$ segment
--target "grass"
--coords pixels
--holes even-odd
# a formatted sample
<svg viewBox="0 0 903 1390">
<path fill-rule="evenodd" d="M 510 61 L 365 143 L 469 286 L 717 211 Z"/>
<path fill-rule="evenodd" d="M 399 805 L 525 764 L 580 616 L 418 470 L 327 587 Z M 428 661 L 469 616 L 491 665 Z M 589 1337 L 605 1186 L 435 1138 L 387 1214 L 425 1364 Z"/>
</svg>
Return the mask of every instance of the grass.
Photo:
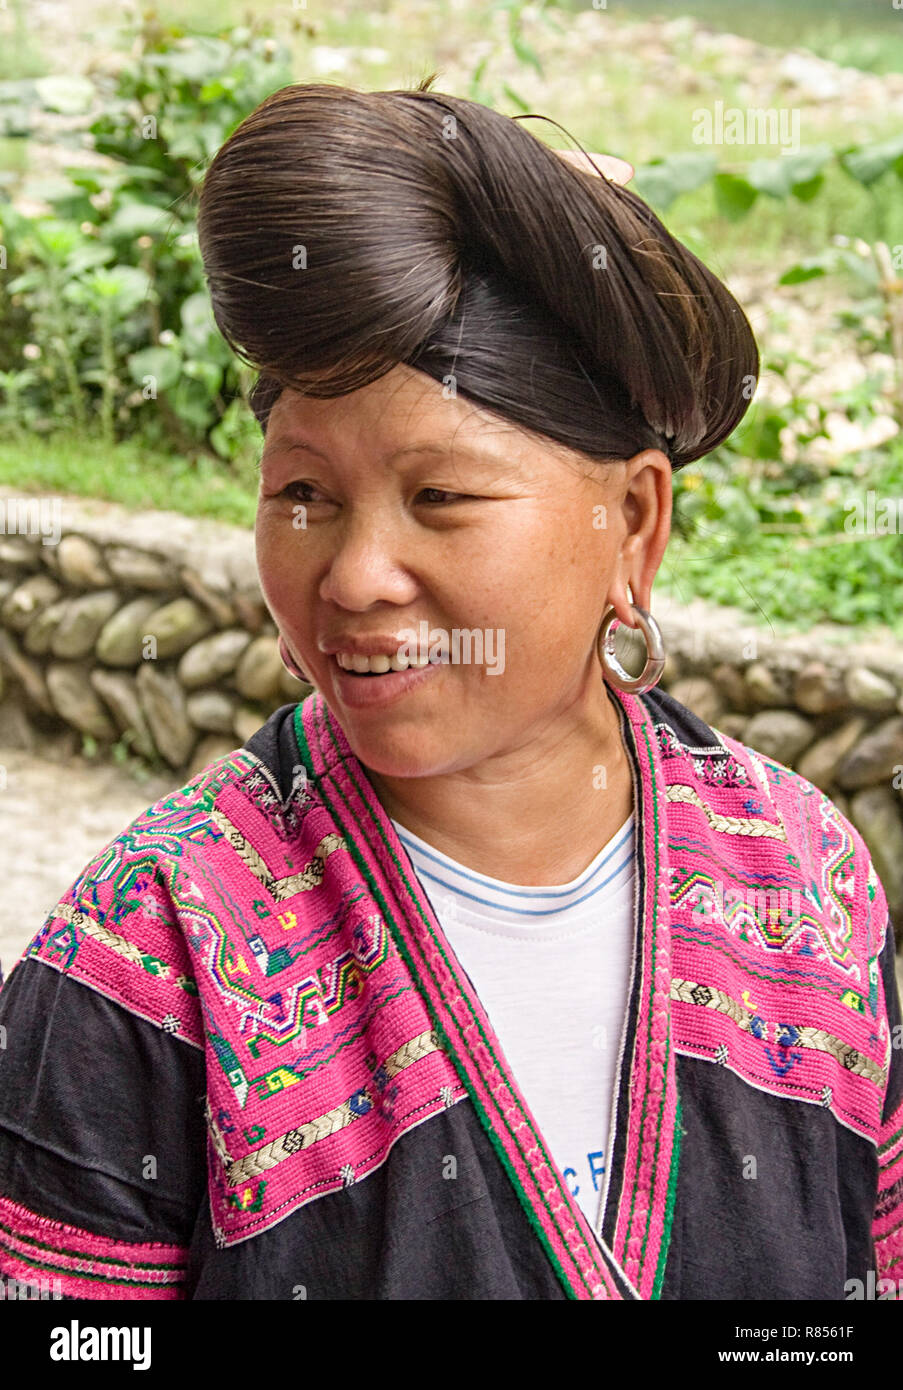
<svg viewBox="0 0 903 1390">
<path fill-rule="evenodd" d="M 730 32 L 779 48 L 800 47 L 840 64 L 878 73 L 903 72 L 903 25 L 900 12 L 893 9 L 890 0 L 773 0 L 747 0 L 742 6 L 734 0 L 682 0 L 677 13 L 690 16 L 713 29 Z M 611 17 L 638 20 L 656 17 L 676 17 L 666 0 L 609 0 L 607 11 Z M 578 10 L 587 7 L 582 0 L 572 6 Z"/>
<path fill-rule="evenodd" d="M 836 544 L 810 549 L 797 548 L 792 538 L 753 534 L 747 541 L 704 534 L 687 543 L 672 535 L 655 586 L 683 602 L 697 598 L 749 612 L 751 624 L 769 626 L 782 633 L 806 630 L 815 623 L 830 622 L 846 625 L 858 636 L 877 626 L 903 641 L 903 616 L 896 598 L 903 586 L 903 539 L 897 535 L 859 537 L 852 545 L 845 544 L 846 536 L 834 536 Z M 843 616 L 855 607 L 856 621 Z"/>
<path fill-rule="evenodd" d="M 244 526 L 253 526 L 256 508 L 257 470 L 251 462 L 233 468 L 203 456 L 197 462 L 127 440 L 111 449 L 67 431 L 44 437 L 5 430 L 0 438 L 0 483 L 27 491 L 45 491 L 114 501 L 135 510 L 150 509 L 170 510 Z"/>
</svg>

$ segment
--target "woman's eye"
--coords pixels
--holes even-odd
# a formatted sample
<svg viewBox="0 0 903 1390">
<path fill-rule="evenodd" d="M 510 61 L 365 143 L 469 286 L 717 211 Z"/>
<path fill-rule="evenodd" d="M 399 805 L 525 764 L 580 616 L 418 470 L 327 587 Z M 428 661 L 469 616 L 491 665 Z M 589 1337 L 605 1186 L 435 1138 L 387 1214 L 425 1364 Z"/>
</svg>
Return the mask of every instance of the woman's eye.
<svg viewBox="0 0 903 1390">
<path fill-rule="evenodd" d="M 281 494 L 299 502 L 315 502 L 319 500 L 324 500 L 315 487 L 309 482 L 296 481 L 287 485 L 281 490 Z M 427 487 L 420 490 L 418 497 L 423 498 L 428 504 L 441 505 L 450 500 L 468 500 L 470 495 L 456 493 L 448 490 Z"/>
<path fill-rule="evenodd" d="M 292 482 L 282 489 L 282 495 L 290 496 L 295 498 L 295 500 L 309 502 L 318 499 L 305 496 L 298 498 L 296 495 L 297 490 L 301 490 L 316 491 L 311 483 L 303 482 Z"/>
<path fill-rule="evenodd" d="M 433 494 L 433 497 L 426 499 L 429 501 L 435 501 L 436 497 L 443 499 L 454 499 L 465 500 L 470 496 L 465 494 L 461 494 L 437 488 L 423 488 L 418 496 L 424 496 L 427 494 Z"/>
</svg>

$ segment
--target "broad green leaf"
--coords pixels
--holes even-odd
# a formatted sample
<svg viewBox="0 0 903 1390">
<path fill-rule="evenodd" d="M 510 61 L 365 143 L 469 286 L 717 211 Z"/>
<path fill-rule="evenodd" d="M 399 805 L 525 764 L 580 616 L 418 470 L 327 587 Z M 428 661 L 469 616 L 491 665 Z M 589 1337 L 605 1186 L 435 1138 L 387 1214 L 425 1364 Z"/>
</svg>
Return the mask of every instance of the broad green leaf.
<svg viewBox="0 0 903 1390">
<path fill-rule="evenodd" d="M 823 186 L 824 180 L 824 175 L 820 172 L 813 179 L 800 183 L 794 184 L 792 192 L 794 197 L 803 202 L 808 202 L 815 198 Z"/>
<path fill-rule="evenodd" d="M 717 173 L 714 179 L 714 186 L 716 206 L 720 213 L 732 221 L 740 220 L 754 204 L 758 192 L 745 178 L 727 173 Z"/>
<path fill-rule="evenodd" d="M 826 266 L 817 259 L 813 261 L 803 261 L 790 268 L 779 277 L 778 284 L 783 285 L 793 285 L 826 275 Z"/>
<path fill-rule="evenodd" d="M 196 345 L 202 346 L 209 334 L 216 332 L 216 326 L 209 297 L 206 293 L 198 292 L 188 296 L 183 302 L 181 308 L 181 318 L 185 337 Z"/>
<path fill-rule="evenodd" d="M 788 159 L 777 158 L 752 160 L 745 169 L 745 176 L 751 186 L 759 192 L 781 199 L 789 197 L 792 185 L 792 173 Z"/>
<path fill-rule="evenodd" d="M 95 95 L 95 86 L 87 77 L 76 74 L 56 74 L 37 79 L 34 84 L 43 108 L 71 115 L 81 114 L 89 109 Z"/>
<path fill-rule="evenodd" d="M 181 370 L 181 354 L 176 350 L 159 346 L 151 346 L 131 354 L 127 360 L 129 372 L 133 380 L 140 386 L 147 375 L 155 378 L 158 392 L 170 390 L 180 380 Z"/>
<path fill-rule="evenodd" d="M 46 254 L 46 258 L 55 260 L 61 263 L 65 261 L 74 248 L 83 242 L 83 235 L 75 224 L 52 218 L 45 218 L 34 221 L 34 233 L 40 247 Z"/>
<path fill-rule="evenodd" d="M 210 396 L 219 390 L 222 383 L 223 369 L 220 365 L 202 359 L 191 359 L 185 361 L 181 372 L 185 378 L 201 382 Z"/>
<path fill-rule="evenodd" d="M 826 144 L 794 155 L 751 161 L 744 173 L 752 187 L 767 195 L 783 199 L 792 194 L 806 200 L 817 190 L 809 190 L 816 179 L 820 181 L 822 168 L 832 157 L 832 151 Z"/>
<path fill-rule="evenodd" d="M 806 184 L 823 171 L 825 165 L 833 159 L 834 151 L 828 144 L 821 144 L 788 156 L 781 156 L 782 161 L 789 166 L 792 172 L 791 184 L 794 189 L 800 184 Z"/>
<path fill-rule="evenodd" d="M 144 234 L 163 233 L 172 222 L 172 213 L 155 205 L 135 201 L 122 203 L 117 209 L 113 216 L 104 226 L 104 232 L 114 237 L 137 237 Z"/>
<path fill-rule="evenodd" d="M 84 245 L 77 247 L 67 259 L 66 264 L 66 274 L 70 276 L 81 276 L 86 270 L 93 269 L 106 264 L 115 259 L 115 250 L 110 246 L 91 241 L 87 241 Z"/>
<path fill-rule="evenodd" d="M 229 45 L 221 40 L 201 36 L 182 41 L 186 45 L 162 55 L 160 67 L 175 76 L 191 82 L 203 83 L 219 76 L 230 57 Z"/>
<path fill-rule="evenodd" d="M 859 146 L 848 150 L 839 155 L 839 161 L 846 172 L 863 185 L 868 186 L 879 178 L 892 167 L 897 167 L 899 161 L 903 164 L 903 135 L 897 135 L 888 140 Z"/>
<path fill-rule="evenodd" d="M 108 270 L 97 270 L 79 281 L 70 282 L 66 287 L 65 296 L 73 302 L 93 303 L 98 307 L 105 303 L 115 308 L 120 317 L 128 315 L 146 300 L 150 286 L 149 278 L 140 268 L 124 265 L 120 265 Z"/>
<path fill-rule="evenodd" d="M 713 154 L 687 152 L 671 155 L 665 158 L 654 160 L 636 170 L 634 181 L 637 190 L 645 200 L 665 208 L 679 195 L 693 191 L 710 180 L 717 170 L 717 157 Z"/>
</svg>

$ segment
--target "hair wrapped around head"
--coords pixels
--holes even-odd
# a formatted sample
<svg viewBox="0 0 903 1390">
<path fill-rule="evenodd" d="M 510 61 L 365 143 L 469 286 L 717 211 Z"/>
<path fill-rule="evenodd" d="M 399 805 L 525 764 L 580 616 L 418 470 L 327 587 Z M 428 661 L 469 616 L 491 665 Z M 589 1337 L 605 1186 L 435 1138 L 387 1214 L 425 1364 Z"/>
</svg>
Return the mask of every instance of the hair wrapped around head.
<svg viewBox="0 0 903 1390">
<path fill-rule="evenodd" d="M 198 232 L 216 323 L 234 352 L 261 372 L 250 401 L 263 430 L 274 401 L 285 385 L 314 397 L 335 397 L 362 387 L 404 362 L 454 386 L 454 392 L 519 425 L 598 459 L 630 457 L 645 448 L 662 448 L 677 469 L 724 441 L 746 411 L 759 364 L 755 338 L 742 309 L 717 276 L 668 232 L 638 194 L 563 161 L 518 121 L 472 101 L 427 90 L 430 77 L 416 89 L 367 93 L 328 84 L 294 84 L 273 93 L 239 125 L 212 160 L 200 195 Z"/>
</svg>

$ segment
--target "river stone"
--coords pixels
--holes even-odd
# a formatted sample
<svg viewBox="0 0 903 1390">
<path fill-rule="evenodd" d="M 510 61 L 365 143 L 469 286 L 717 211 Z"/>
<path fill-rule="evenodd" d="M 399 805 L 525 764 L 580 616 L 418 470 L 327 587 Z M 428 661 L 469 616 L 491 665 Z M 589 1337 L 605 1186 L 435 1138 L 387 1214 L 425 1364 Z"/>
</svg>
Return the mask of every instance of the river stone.
<svg viewBox="0 0 903 1390">
<path fill-rule="evenodd" d="M 183 690 L 173 673 L 158 670 L 153 663 L 148 662 L 139 667 L 136 680 L 139 699 L 154 741 L 161 754 L 173 768 L 180 769 L 187 761 L 192 751 L 197 735 L 188 718 Z"/>
<path fill-rule="evenodd" d="M 142 659 L 142 645 L 149 615 L 160 608 L 157 599 L 150 597 L 139 597 L 124 605 L 106 622 L 97 639 L 96 652 L 100 661 L 107 665 L 121 667 L 135 667 Z"/>
<path fill-rule="evenodd" d="M 194 599 L 180 597 L 156 609 L 147 620 L 145 636 L 156 639 L 156 659 L 164 659 L 180 655 L 196 642 L 209 633 L 212 627 L 212 621 Z"/>
<path fill-rule="evenodd" d="M 44 740 L 45 735 L 42 731 L 39 735 L 18 696 L 18 691 L 11 688 L 0 702 L 0 729 L 2 729 L 2 746 L 4 751 L 13 749 L 31 752 L 36 752 L 38 739 Z"/>
<path fill-rule="evenodd" d="M 61 587 L 50 575 L 38 573 L 21 582 L 7 597 L 0 612 L 0 617 L 4 625 L 18 632 L 22 632 L 42 611 L 61 596 Z"/>
<path fill-rule="evenodd" d="M 158 556 L 126 546 L 107 546 L 105 553 L 105 560 L 114 576 L 124 586 L 145 590 L 159 591 L 168 589 L 175 590 L 178 586 L 177 574 L 172 564 Z"/>
<path fill-rule="evenodd" d="M 253 639 L 242 655 L 235 672 L 235 685 L 240 694 L 250 701 L 269 703 L 279 698 L 281 673 L 284 668 L 278 653 L 277 639 L 268 635 L 262 635 Z"/>
<path fill-rule="evenodd" d="M 33 542 L 21 537 L 0 533 L 0 565 L 7 566 L 14 569 L 36 569 L 44 557 L 39 552 L 38 546 Z"/>
<path fill-rule="evenodd" d="M 814 731 L 811 722 L 791 709 L 768 709 L 753 715 L 746 728 L 744 742 L 754 750 L 788 767 L 792 767 L 796 758 L 813 739 Z"/>
<path fill-rule="evenodd" d="M 178 665 L 178 678 L 187 689 L 195 689 L 204 685 L 214 684 L 233 671 L 239 659 L 251 641 L 251 634 L 241 628 L 231 628 L 213 634 L 200 640 L 183 654 Z"/>
<path fill-rule="evenodd" d="M 110 584 L 110 574 L 104 562 L 100 548 L 92 540 L 76 534 L 68 534 L 62 538 L 57 548 L 57 572 L 64 581 L 76 588 L 84 589 L 103 588 Z"/>
<path fill-rule="evenodd" d="M 109 671 L 98 667 L 91 672 L 90 679 L 92 685 L 111 711 L 120 733 L 132 733 L 131 747 L 142 756 L 148 759 L 155 758 L 156 750 L 139 702 L 135 678 L 120 671 Z"/>
<path fill-rule="evenodd" d="M 841 763 L 863 734 L 867 726 L 867 720 L 860 715 L 849 719 L 831 733 L 817 740 L 803 755 L 796 770 L 805 778 L 821 789 L 826 791 L 833 786 Z"/>
<path fill-rule="evenodd" d="M 67 659 L 81 658 L 92 651 L 103 626 L 121 604 L 121 598 L 116 590 L 98 590 L 71 600 L 52 638 L 51 650 L 56 657 Z"/>
<path fill-rule="evenodd" d="M 212 763 L 232 752 L 237 748 L 235 737 L 225 737 L 220 734 L 209 734 L 200 740 L 190 760 L 186 773 L 186 780 L 191 780 L 199 774 Z"/>
<path fill-rule="evenodd" d="M 903 716 L 894 716 L 881 723 L 858 743 L 845 758 L 837 770 L 836 779 L 840 787 L 852 790 L 884 782 L 889 784 L 893 777 L 895 768 L 903 763 Z"/>
<path fill-rule="evenodd" d="M 213 590 L 193 568 L 185 566 L 179 572 L 181 582 L 191 597 L 195 598 L 209 613 L 218 627 L 225 628 L 235 623 L 236 615 L 233 606 L 226 597 Z"/>
<path fill-rule="evenodd" d="M 897 691 L 892 681 L 866 667 L 854 666 L 846 671 L 845 684 L 847 693 L 853 704 L 878 712 L 888 713 L 896 709 Z"/>
<path fill-rule="evenodd" d="M 236 708 L 233 724 L 233 732 L 241 744 L 246 743 L 248 739 L 262 727 L 268 716 L 258 709 L 249 705 L 240 705 Z"/>
<path fill-rule="evenodd" d="M 744 672 L 744 683 L 749 702 L 756 706 L 779 707 L 787 703 L 788 692 L 784 685 L 764 662 L 757 661 L 750 664 Z"/>
<path fill-rule="evenodd" d="M 40 664 L 20 651 L 15 641 L 9 633 L 0 628 L 0 661 L 9 673 L 22 687 L 28 699 L 34 707 L 47 714 L 54 714 L 55 710 L 46 686 L 44 673 Z"/>
<path fill-rule="evenodd" d="M 187 697 L 186 706 L 189 719 L 198 729 L 232 736 L 238 702 L 235 696 L 227 692 L 219 690 L 203 690 L 194 692 Z"/>
<path fill-rule="evenodd" d="M 900 814 L 898 798 L 886 787 L 870 787 L 856 793 L 850 800 L 850 818 L 862 835 L 868 846 L 876 872 L 884 888 L 891 914 L 895 917 L 903 911 L 903 875 L 900 870 L 903 863 L 903 821 Z"/>
<path fill-rule="evenodd" d="M 63 597 L 42 610 L 30 623 L 23 636 L 23 643 L 25 650 L 34 655 L 44 655 L 49 651 L 51 642 L 58 625 L 66 611 L 71 600 Z"/>
<path fill-rule="evenodd" d="M 701 676 L 690 676 L 677 681 L 669 692 L 673 698 L 697 715 L 703 722 L 710 725 L 716 721 L 725 708 L 725 700 L 721 693 L 711 681 Z"/>
<path fill-rule="evenodd" d="M 843 672 L 820 661 L 807 662 L 797 675 L 794 685 L 794 701 L 799 708 L 809 713 L 818 714 L 845 707 L 849 701 Z"/>
<path fill-rule="evenodd" d="M 727 663 L 720 663 L 712 670 L 712 679 L 725 698 L 729 709 L 736 712 L 745 713 L 749 711 L 749 694 L 742 674 L 737 668 Z"/>
<path fill-rule="evenodd" d="M 269 615 L 265 603 L 261 597 L 244 593 L 237 593 L 233 596 L 232 601 L 238 621 L 251 632 L 258 633 Z"/>
<path fill-rule="evenodd" d="M 65 721 L 81 731 L 101 741 L 114 741 L 117 730 L 89 681 L 90 668 L 82 663 L 67 663 L 53 662 L 47 667 L 46 676 L 47 686 L 56 711 Z"/>
</svg>

